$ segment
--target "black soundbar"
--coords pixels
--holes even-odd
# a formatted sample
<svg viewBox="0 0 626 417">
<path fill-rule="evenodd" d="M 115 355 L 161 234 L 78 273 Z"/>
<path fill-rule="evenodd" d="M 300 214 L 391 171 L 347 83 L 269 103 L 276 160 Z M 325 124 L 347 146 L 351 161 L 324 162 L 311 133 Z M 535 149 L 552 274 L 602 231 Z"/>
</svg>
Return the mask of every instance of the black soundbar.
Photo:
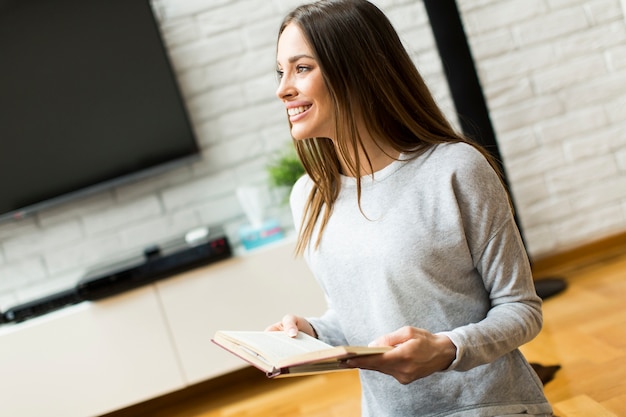
<svg viewBox="0 0 626 417">
<path fill-rule="evenodd" d="M 148 284 L 167 277 L 220 260 L 226 259 L 232 255 L 229 243 L 226 237 L 222 236 L 202 243 L 177 249 L 168 254 L 161 254 L 157 248 L 146 251 L 146 257 L 135 262 L 131 261 L 115 266 L 91 272 L 77 283 L 76 291 L 81 299 L 90 301 L 97 300 Z"/>
<path fill-rule="evenodd" d="M 182 272 L 228 258 L 232 256 L 231 248 L 226 236 L 220 235 L 216 237 L 209 236 L 189 243 L 181 239 L 162 246 L 153 246 L 145 249 L 143 256 L 126 260 L 112 265 L 106 265 L 89 271 L 74 287 L 31 301 L 17 305 L 0 314 L 0 323 L 19 322 L 45 314 L 84 301 L 95 301 L 133 289 Z"/>
<path fill-rule="evenodd" d="M 20 304 L 10 308 L 2 314 L 4 322 L 21 322 L 31 318 L 37 317 L 68 306 L 76 304 L 82 301 L 78 295 L 75 288 L 71 288 L 28 302 Z"/>
</svg>

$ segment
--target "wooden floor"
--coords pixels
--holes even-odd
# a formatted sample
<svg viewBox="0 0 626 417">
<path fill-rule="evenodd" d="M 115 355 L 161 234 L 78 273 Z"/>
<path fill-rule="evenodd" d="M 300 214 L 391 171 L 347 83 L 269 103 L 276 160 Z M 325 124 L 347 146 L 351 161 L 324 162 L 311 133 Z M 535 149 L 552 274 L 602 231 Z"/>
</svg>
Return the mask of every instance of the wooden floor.
<svg viewBox="0 0 626 417">
<path fill-rule="evenodd" d="M 555 414 L 562 417 L 587 416 L 599 417 L 626 416 L 626 249 L 622 254 L 580 269 L 567 273 L 568 288 L 564 293 L 546 300 L 543 307 L 544 317 L 544 328 L 537 338 L 521 348 L 528 360 L 546 364 L 559 364 L 563 367 L 556 373 L 556 378 L 545 386 L 545 393 L 555 409 Z"/>
<path fill-rule="evenodd" d="M 521 348 L 529 361 L 547 365 L 558 364 L 562 367 L 545 387 L 546 394 L 558 417 L 603 417 L 626 416 L 626 249 L 613 252 L 591 263 L 552 269 L 566 279 L 568 286 L 562 294 L 546 299 L 544 305 L 544 328 L 537 338 Z M 236 374 L 202 384 L 174 394 L 107 415 L 107 417 L 304 417 L 356 417 L 360 415 L 358 375 L 353 371 L 317 376 L 277 380 L 268 380 L 255 369 L 247 369 Z"/>
</svg>

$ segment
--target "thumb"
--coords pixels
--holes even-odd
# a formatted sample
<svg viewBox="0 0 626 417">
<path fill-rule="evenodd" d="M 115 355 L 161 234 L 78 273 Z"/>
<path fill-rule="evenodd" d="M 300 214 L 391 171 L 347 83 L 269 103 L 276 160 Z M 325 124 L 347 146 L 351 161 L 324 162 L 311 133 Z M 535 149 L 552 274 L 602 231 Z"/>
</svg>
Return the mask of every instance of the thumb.
<svg viewBox="0 0 626 417">
<path fill-rule="evenodd" d="M 282 320 L 283 330 L 287 333 L 289 337 L 293 337 L 297 336 L 299 330 L 298 327 L 298 318 L 292 314 L 288 314 L 284 316 Z"/>
<path fill-rule="evenodd" d="M 368 346 L 373 347 L 392 346 L 396 346 L 405 342 L 411 338 L 410 332 L 407 327 L 404 327 L 395 331 L 381 336 L 371 342 Z"/>
</svg>

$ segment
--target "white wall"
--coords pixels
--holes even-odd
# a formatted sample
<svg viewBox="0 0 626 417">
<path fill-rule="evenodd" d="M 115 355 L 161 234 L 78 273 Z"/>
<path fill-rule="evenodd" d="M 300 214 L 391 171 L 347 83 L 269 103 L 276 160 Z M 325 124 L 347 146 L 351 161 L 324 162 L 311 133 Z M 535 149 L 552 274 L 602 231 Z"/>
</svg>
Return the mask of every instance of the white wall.
<svg viewBox="0 0 626 417">
<path fill-rule="evenodd" d="M 90 265 L 140 252 L 142 247 L 180 235 L 197 225 L 222 224 L 234 242 L 237 229 L 245 220 L 234 192 L 238 185 L 265 184 L 267 160 L 290 143 L 283 109 L 273 95 L 276 87 L 274 61 L 275 35 L 282 16 L 300 1 L 292 0 L 159 0 L 157 4 L 163 32 L 204 153 L 202 162 L 147 180 L 46 211 L 36 216 L 0 226 L 0 309 L 73 284 Z M 531 256 L 538 256 L 626 230 L 626 22 L 620 0 L 460 0 L 459 4 L 489 104 Z M 380 0 L 375 2 L 389 14 L 443 109 L 454 119 L 452 105 L 424 8 L 420 0 Z M 288 211 L 275 205 L 269 211 L 288 223 Z"/>
<path fill-rule="evenodd" d="M 619 0 L 535 0 L 477 1 L 463 0 L 459 2 L 490 108 L 530 252 L 537 256 L 624 231 L 626 227 L 626 29 L 624 13 Z"/>
</svg>

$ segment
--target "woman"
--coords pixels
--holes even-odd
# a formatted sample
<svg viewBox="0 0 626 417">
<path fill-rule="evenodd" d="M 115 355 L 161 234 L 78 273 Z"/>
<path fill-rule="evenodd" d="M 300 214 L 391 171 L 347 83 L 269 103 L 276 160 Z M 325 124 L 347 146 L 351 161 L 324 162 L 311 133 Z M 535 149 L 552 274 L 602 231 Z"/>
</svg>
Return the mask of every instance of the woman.
<svg viewBox="0 0 626 417">
<path fill-rule="evenodd" d="M 296 149 L 307 173 L 294 186 L 290 201 L 298 232 L 297 253 L 303 255 L 328 298 L 328 311 L 319 319 L 288 315 L 267 330 L 284 330 L 294 337 L 299 330 L 334 345 L 387 345 L 396 347 L 385 354 L 347 361 L 348 367 L 360 368 L 363 416 L 471 416 L 552 415 L 540 381 L 517 348 L 535 337 L 542 325 L 541 302 L 534 290 L 528 259 L 514 221 L 508 195 L 487 152 L 454 131 L 437 106 L 388 19 L 372 4 L 364 0 L 322 1 L 298 7 L 286 17 L 280 29 L 277 48 L 277 65 L 280 82 L 276 95 L 285 104 Z"/>
</svg>

